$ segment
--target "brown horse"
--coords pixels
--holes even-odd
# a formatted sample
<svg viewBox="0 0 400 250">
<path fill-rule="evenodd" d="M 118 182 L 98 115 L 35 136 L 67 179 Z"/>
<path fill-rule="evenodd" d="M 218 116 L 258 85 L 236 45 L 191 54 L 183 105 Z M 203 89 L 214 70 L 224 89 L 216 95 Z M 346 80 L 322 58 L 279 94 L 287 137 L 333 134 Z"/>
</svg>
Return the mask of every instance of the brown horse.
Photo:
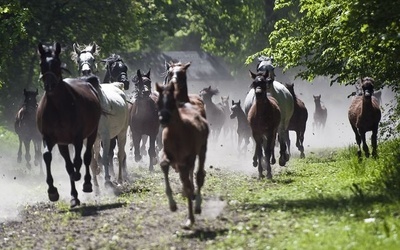
<svg viewBox="0 0 400 250">
<path fill-rule="evenodd" d="M 229 95 L 227 96 L 221 96 L 221 102 L 218 104 L 223 108 L 225 116 L 225 122 L 223 127 L 224 137 L 233 139 L 235 136 L 235 125 L 233 121 L 232 122 L 230 118 L 231 112 L 230 99 Z"/>
<path fill-rule="evenodd" d="M 364 77 L 361 82 L 362 96 L 355 96 L 353 99 L 348 112 L 348 117 L 352 128 L 355 134 L 356 140 L 358 147 L 357 153 L 359 158 L 361 158 L 361 148 L 360 146 L 361 142 L 366 158 L 370 155 L 368 146 L 367 146 L 365 134 L 369 131 L 372 131 L 371 141 L 372 147 L 372 156 L 377 158 L 377 137 L 378 127 L 381 117 L 381 112 L 378 99 L 373 96 L 374 88 L 374 79 L 369 77 Z"/>
<path fill-rule="evenodd" d="M 170 165 L 179 173 L 183 188 L 183 195 L 187 197 L 188 205 L 189 218 L 184 226 L 189 227 L 193 225 L 195 221 L 193 210 L 192 199 L 195 198 L 195 214 L 201 213 L 201 205 L 202 199 L 200 191 L 204 183 L 205 177 L 204 163 L 205 163 L 209 130 L 207 122 L 198 110 L 188 103 L 182 103 L 177 100 L 174 95 L 176 85 L 172 84 L 162 85 L 156 84 L 156 88 L 159 93 L 158 106 L 160 123 L 164 128 L 162 134 L 163 142 L 164 146 L 163 151 L 163 157 L 160 163 L 165 178 L 166 192 L 168 198 L 171 211 L 177 211 L 177 205 L 173 197 L 168 175 Z M 193 175 L 196 157 L 198 156 L 198 169 L 196 175 L 196 190 L 194 190 Z"/>
<path fill-rule="evenodd" d="M 155 146 L 160 126 L 159 123 L 157 105 L 157 96 L 152 94 L 151 87 L 150 70 L 146 75 L 142 75 L 141 71 L 137 69 L 137 75 L 132 80 L 136 87 L 134 101 L 130 107 L 130 128 L 132 136 L 135 158 L 136 163 L 142 159 L 140 145 L 143 135 L 149 136 L 149 147 L 148 151 L 149 159 L 149 170 L 153 172 L 153 166 L 157 161 L 157 156 Z"/>
<path fill-rule="evenodd" d="M 308 112 L 304 102 L 297 97 L 294 90 L 294 83 L 286 83 L 285 85 L 286 87 L 292 95 L 294 100 L 294 111 L 292 116 L 290 120 L 288 130 L 297 132 L 296 133 L 296 146 L 300 152 L 300 158 L 305 158 L 303 141 L 304 143 L 304 136 L 306 128 L 306 125 L 308 117 Z M 290 139 L 289 141 L 289 147 L 290 145 Z"/>
<path fill-rule="evenodd" d="M 37 100 L 38 90 L 34 91 L 31 91 L 24 89 L 24 101 L 21 108 L 17 112 L 15 119 L 14 127 L 19 139 L 19 147 L 17 157 L 17 162 L 20 163 L 22 159 L 22 142 L 25 147 L 25 155 L 26 165 L 28 169 L 32 169 L 31 168 L 30 142 L 32 141 L 34 148 L 35 153 L 34 158 L 34 166 L 40 165 L 40 175 L 43 175 L 42 163 L 41 154 L 41 137 L 40 133 L 37 128 L 36 122 Z"/>
<path fill-rule="evenodd" d="M 212 96 L 219 94 L 219 90 L 217 89 L 212 89 L 210 85 L 209 87 L 205 88 L 204 88 L 200 91 L 200 95 L 204 101 L 207 119 L 208 120 L 212 136 L 215 142 L 217 142 L 219 138 L 219 136 L 224 125 L 226 119 L 225 112 L 223 106 L 219 104 L 215 104 L 212 100 Z"/>
<path fill-rule="evenodd" d="M 327 110 L 325 106 L 321 103 L 321 95 L 316 95 L 318 96 L 313 95 L 315 106 L 315 110 L 313 118 L 314 118 L 313 127 L 313 129 L 315 129 L 319 130 L 324 128 L 326 123 L 327 117 Z"/>
<path fill-rule="evenodd" d="M 248 122 L 247 117 L 242 108 L 240 100 L 238 102 L 234 102 L 234 100 L 232 100 L 230 119 L 234 119 L 236 118 L 238 123 L 237 128 L 238 141 L 237 139 L 238 146 L 237 144 L 239 154 L 240 153 L 243 152 L 246 154 L 248 145 L 250 142 L 250 140 L 252 133 L 250 126 Z M 243 146 L 241 149 L 242 140 L 243 142 Z"/>
<path fill-rule="evenodd" d="M 186 73 L 191 64 L 190 62 L 184 64 L 180 62 L 175 63 L 171 62 L 172 63 L 166 63 L 166 75 L 164 81 L 164 85 L 171 83 L 175 85 L 174 92 L 175 98 L 180 102 L 186 103 L 190 103 L 196 107 L 204 118 L 206 118 L 206 113 L 203 100 L 198 94 L 188 94 L 187 81 L 187 75 Z"/>
<path fill-rule="evenodd" d="M 276 99 L 267 95 L 267 82 L 273 83 L 271 78 L 266 78 L 263 72 L 259 71 L 256 75 L 250 71 L 250 75 L 253 80 L 251 86 L 254 90 L 255 95 L 255 99 L 252 104 L 248 113 L 248 119 L 256 146 L 253 158 L 253 165 L 255 168 L 258 164 L 259 179 L 265 177 L 262 173 L 263 169 L 262 166 L 263 148 L 264 150 L 266 167 L 268 180 L 272 178 L 271 165 L 275 163 L 274 150 L 276 137 L 281 118 L 281 112 Z"/>
<path fill-rule="evenodd" d="M 46 181 L 48 185 L 48 194 L 50 201 L 57 201 L 60 197 L 57 189 L 53 184 L 53 178 L 51 173 L 52 149 L 57 144 L 60 152 L 65 161 L 66 169 L 69 175 L 71 188 L 71 208 L 80 205 L 77 191 L 75 187 L 75 182 L 81 179 L 80 169 L 82 164 L 81 153 L 84 139 L 87 139 L 86 148 L 84 155 L 85 172 L 83 188 L 83 192 L 92 192 L 90 169 L 89 169 L 92 156 L 92 148 L 96 139 L 99 120 L 102 112 L 98 97 L 95 88 L 89 83 L 80 79 L 62 78 L 62 69 L 60 57 L 61 47 L 59 43 L 55 43 L 54 46 L 45 46 L 39 43 L 38 48 L 40 56 L 40 69 L 44 86 L 45 92 L 39 103 L 37 113 L 37 126 L 42 135 L 44 146 L 43 158 L 46 165 L 46 170 L 47 176 Z M 74 144 L 75 154 L 73 162 L 71 160 L 68 148 L 68 144 Z"/>
</svg>

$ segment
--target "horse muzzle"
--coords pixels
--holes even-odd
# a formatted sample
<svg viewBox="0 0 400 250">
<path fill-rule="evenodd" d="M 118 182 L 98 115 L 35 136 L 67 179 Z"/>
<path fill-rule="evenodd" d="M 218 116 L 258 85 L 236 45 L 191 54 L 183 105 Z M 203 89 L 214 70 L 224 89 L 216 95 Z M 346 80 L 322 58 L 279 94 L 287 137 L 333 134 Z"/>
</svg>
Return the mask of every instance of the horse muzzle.
<svg viewBox="0 0 400 250">
<path fill-rule="evenodd" d="M 169 111 L 165 110 L 161 110 L 160 112 L 159 110 L 158 116 L 159 114 L 159 119 L 161 126 L 165 127 L 170 122 L 171 118 L 171 113 Z"/>
</svg>

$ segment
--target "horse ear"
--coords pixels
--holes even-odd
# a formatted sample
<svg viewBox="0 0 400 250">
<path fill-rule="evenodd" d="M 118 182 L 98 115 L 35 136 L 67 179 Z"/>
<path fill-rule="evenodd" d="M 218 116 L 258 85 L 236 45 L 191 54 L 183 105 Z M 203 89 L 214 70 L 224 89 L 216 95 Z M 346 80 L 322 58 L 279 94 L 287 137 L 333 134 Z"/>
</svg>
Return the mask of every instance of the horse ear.
<svg viewBox="0 0 400 250">
<path fill-rule="evenodd" d="M 191 63 L 192 62 L 189 62 L 184 65 L 184 69 L 186 70 L 190 67 Z"/>
<path fill-rule="evenodd" d="M 43 44 L 40 42 L 39 41 L 38 47 L 38 51 L 41 56 L 42 56 L 46 53 L 45 52 L 43 48 Z"/>
<path fill-rule="evenodd" d="M 249 74 L 252 79 L 255 79 L 256 78 L 256 74 L 254 73 L 250 70 L 249 69 Z"/>
<path fill-rule="evenodd" d="M 232 107 L 234 104 L 234 100 L 232 100 Z"/>
<path fill-rule="evenodd" d="M 58 56 L 59 56 L 59 55 L 61 51 L 61 47 L 60 43 L 56 42 L 55 45 L 55 55 Z"/>
<path fill-rule="evenodd" d="M 140 80 L 142 77 L 142 75 L 140 69 L 137 70 L 137 75 Z"/>
<path fill-rule="evenodd" d="M 79 45 L 77 43 L 73 43 L 73 49 L 76 54 L 80 54 L 81 52 L 80 48 L 79 50 Z"/>
<path fill-rule="evenodd" d="M 161 86 L 157 81 L 156 84 L 156 91 L 160 93 L 161 94 L 163 90 L 162 88 L 162 84 Z"/>
<path fill-rule="evenodd" d="M 96 53 L 97 47 L 97 45 L 94 41 L 92 44 L 91 53 L 94 54 Z"/>
<path fill-rule="evenodd" d="M 36 92 L 35 92 L 37 96 L 38 94 L 38 88 L 36 88 Z"/>
<path fill-rule="evenodd" d="M 241 103 L 240 99 L 239 98 L 238 104 L 239 102 L 239 107 Z"/>
<path fill-rule="evenodd" d="M 151 69 L 149 69 L 149 71 L 143 76 L 145 76 L 150 79 L 150 73 Z"/>
<path fill-rule="evenodd" d="M 24 96 L 26 93 L 26 89 L 24 87 Z"/>
</svg>

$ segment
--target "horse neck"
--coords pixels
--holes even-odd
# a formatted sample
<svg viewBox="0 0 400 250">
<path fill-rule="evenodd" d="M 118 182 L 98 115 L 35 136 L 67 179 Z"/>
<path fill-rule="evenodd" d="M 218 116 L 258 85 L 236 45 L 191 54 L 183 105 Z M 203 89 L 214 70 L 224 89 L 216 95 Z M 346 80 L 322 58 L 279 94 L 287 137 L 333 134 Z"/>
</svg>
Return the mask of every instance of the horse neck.
<svg viewBox="0 0 400 250">
<path fill-rule="evenodd" d="M 315 109 L 318 110 L 322 110 L 322 106 L 320 101 L 316 102 L 315 103 Z"/>
<path fill-rule="evenodd" d="M 241 124 L 249 122 L 247 121 L 247 117 L 243 110 L 241 108 L 237 110 L 237 113 L 236 115 L 238 122 L 239 127 Z"/>
<path fill-rule="evenodd" d="M 175 96 L 176 100 L 180 101 L 181 102 L 190 102 L 189 99 L 187 87 L 185 84 L 183 87 L 179 88 L 179 87 L 175 89 Z"/>
</svg>

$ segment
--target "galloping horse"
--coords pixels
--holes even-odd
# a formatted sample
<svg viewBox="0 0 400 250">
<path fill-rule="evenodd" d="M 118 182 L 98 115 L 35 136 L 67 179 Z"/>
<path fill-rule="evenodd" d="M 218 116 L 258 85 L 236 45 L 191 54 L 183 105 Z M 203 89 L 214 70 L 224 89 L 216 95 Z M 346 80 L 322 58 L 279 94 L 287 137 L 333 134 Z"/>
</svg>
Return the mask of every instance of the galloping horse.
<svg viewBox="0 0 400 250">
<path fill-rule="evenodd" d="M 294 83 L 286 83 L 285 85 L 286 87 L 292 95 L 294 99 L 294 111 L 291 119 L 289 125 L 288 130 L 297 132 L 296 133 L 296 146 L 300 152 L 300 158 L 305 158 L 303 141 L 304 143 L 304 136 L 306 128 L 306 125 L 308 117 L 308 112 L 306 107 L 303 101 L 299 99 L 295 93 L 294 88 Z M 289 147 L 290 145 L 290 139 L 289 141 Z"/>
<path fill-rule="evenodd" d="M 289 91 L 284 85 L 279 82 L 274 80 L 274 73 L 270 70 L 265 71 L 267 72 L 260 71 L 262 74 L 263 72 L 267 82 L 267 93 L 269 94 L 277 100 L 280 110 L 281 114 L 280 119 L 281 117 L 280 124 L 278 130 L 278 138 L 280 146 L 280 152 L 279 165 L 284 167 L 290 156 L 290 148 L 288 144 L 289 137 L 288 126 L 294 110 L 294 101 L 292 96 Z M 255 91 L 252 87 L 249 91 L 246 96 L 245 102 L 244 104 L 245 112 L 247 115 L 255 99 Z M 253 79 L 257 75 L 249 71 Z M 268 78 L 272 79 L 274 81 L 269 81 Z"/>
<path fill-rule="evenodd" d="M 30 160 L 31 160 L 30 149 L 30 142 L 32 141 L 34 148 L 35 153 L 34 158 L 34 164 L 36 167 L 39 163 L 40 169 L 40 175 L 43 175 L 41 153 L 41 135 L 37 128 L 36 122 L 37 102 L 36 98 L 38 94 L 38 90 L 34 91 L 31 91 L 24 89 L 24 101 L 22 107 L 18 111 L 16 115 L 15 120 L 14 127 L 19 139 L 19 146 L 17 158 L 17 162 L 20 163 L 22 154 L 22 142 L 25 147 L 25 155 L 26 165 L 28 169 L 31 169 L 31 165 Z"/>
<path fill-rule="evenodd" d="M 130 107 L 130 122 L 129 122 L 131 131 L 134 148 L 135 160 L 137 162 L 141 160 L 141 156 L 140 143 L 144 134 L 150 137 L 148 153 L 150 159 L 149 160 L 149 170 L 153 172 L 153 166 L 157 161 L 157 156 L 155 148 L 155 145 L 160 126 L 159 123 L 157 105 L 157 96 L 151 94 L 151 88 L 150 71 L 143 76 L 139 69 L 136 76 L 132 80 L 136 87 L 135 96 L 134 101 Z"/>
<path fill-rule="evenodd" d="M 37 126 L 42 135 L 44 146 L 43 158 L 45 162 L 47 176 L 46 181 L 48 185 L 48 194 L 50 201 L 57 201 L 60 197 L 57 189 L 53 184 L 53 178 L 51 173 L 52 149 L 57 144 L 60 152 L 65 161 L 66 169 L 69 175 L 71 188 L 71 208 L 80 205 L 77 191 L 75 187 L 75 182 L 81 179 L 80 169 L 82 164 L 81 152 L 84 139 L 87 139 L 86 144 L 86 149 L 84 155 L 85 172 L 83 188 L 83 192 L 92 192 L 91 177 L 89 167 L 92 157 L 92 151 L 93 145 L 96 139 L 99 120 L 102 112 L 96 89 L 91 84 L 83 80 L 70 78 L 62 79 L 62 70 L 60 58 L 61 47 L 58 42 L 53 46 L 45 46 L 39 43 L 38 48 L 40 55 L 40 69 L 44 86 L 45 92 L 39 103 L 37 111 Z M 74 162 L 72 162 L 70 157 L 68 145 L 73 143 L 75 150 Z"/>
<path fill-rule="evenodd" d="M 171 83 L 175 85 L 174 90 L 174 94 L 176 99 L 180 102 L 186 103 L 190 103 L 195 106 L 204 118 L 206 118 L 206 113 L 203 100 L 199 95 L 195 94 L 188 94 L 187 81 L 187 73 L 186 75 L 187 70 L 191 64 L 190 62 L 184 64 L 180 62 L 175 63 L 171 62 L 165 64 L 166 68 L 166 73 L 164 80 L 164 85 Z"/>
<path fill-rule="evenodd" d="M 374 89 L 374 79 L 370 77 L 366 77 L 361 80 L 360 86 L 362 90 L 362 96 L 355 96 L 353 99 L 348 111 L 348 115 L 349 121 L 354 132 L 358 148 L 357 154 L 360 159 L 361 157 L 361 142 L 366 157 L 369 157 L 370 154 L 365 135 L 367 131 L 372 131 L 371 141 L 372 147 L 372 156 L 377 158 L 377 136 L 378 128 L 381 117 L 381 112 L 378 99 L 373 96 Z"/>
<path fill-rule="evenodd" d="M 195 221 L 193 210 L 192 198 L 195 200 L 195 206 L 194 213 L 201 214 L 201 206 L 202 200 L 201 193 L 201 189 L 204 183 L 205 177 L 204 163 L 206 158 L 207 142 L 209 132 L 208 123 L 198 110 L 188 103 L 182 103 L 175 98 L 175 85 L 171 83 L 164 85 L 157 84 L 156 88 L 159 93 L 158 103 L 157 101 L 160 122 L 163 127 L 162 137 L 164 146 L 163 151 L 163 157 L 160 163 L 164 176 L 169 205 L 171 211 L 177 211 L 177 205 L 173 197 L 168 175 L 170 165 L 179 173 L 183 188 L 183 196 L 187 197 L 188 205 L 189 218 L 183 226 L 188 227 L 193 225 Z M 198 155 L 198 168 L 195 177 L 197 186 L 195 191 L 193 180 L 194 176 L 195 162 Z"/>
<path fill-rule="evenodd" d="M 223 105 L 215 104 L 212 100 L 213 96 L 218 94 L 220 90 L 216 89 L 212 89 L 210 85 L 209 87 L 205 88 L 204 88 L 200 91 L 200 95 L 204 101 L 207 119 L 208 120 L 210 129 L 214 139 L 216 143 L 217 142 L 222 129 L 226 119 L 225 112 L 222 106 Z"/>
<path fill-rule="evenodd" d="M 237 139 L 238 146 L 237 144 L 239 154 L 240 153 L 243 152 L 246 154 L 247 150 L 247 147 L 250 142 L 250 138 L 252 135 L 251 129 L 247 119 L 247 117 L 242 108 L 241 109 L 241 104 L 240 100 L 236 102 L 235 103 L 233 99 L 232 102 L 230 118 L 231 119 L 237 118 L 238 125 L 237 128 L 238 141 Z M 243 146 L 241 149 L 242 140 L 243 142 Z"/>
<path fill-rule="evenodd" d="M 272 178 L 271 165 L 275 163 L 274 151 L 274 147 L 279 124 L 281 120 L 281 113 L 276 99 L 267 95 L 267 82 L 270 81 L 271 86 L 273 81 L 271 78 L 266 78 L 266 74 L 259 72 L 255 74 L 251 72 L 251 76 L 253 80 L 251 86 L 255 94 L 255 100 L 252 104 L 248 113 L 248 119 L 256 146 L 253 158 L 253 166 L 256 167 L 258 166 L 259 178 L 265 177 L 262 173 L 263 169 L 262 165 L 263 149 L 266 158 L 265 160 L 268 180 Z"/>
<path fill-rule="evenodd" d="M 75 43 L 73 45 L 73 50 L 71 53 L 71 59 L 77 63 L 78 65 L 78 69 L 81 75 L 86 76 L 97 73 L 97 65 L 95 60 L 95 56 L 97 56 L 100 49 L 98 45 L 94 42 L 92 44 L 80 46 L 79 44 Z"/>
<path fill-rule="evenodd" d="M 321 104 L 321 95 L 316 95 L 318 96 L 313 95 L 315 106 L 314 118 L 313 127 L 315 129 L 323 129 L 325 126 L 327 118 L 327 110 L 325 106 Z"/>
</svg>

